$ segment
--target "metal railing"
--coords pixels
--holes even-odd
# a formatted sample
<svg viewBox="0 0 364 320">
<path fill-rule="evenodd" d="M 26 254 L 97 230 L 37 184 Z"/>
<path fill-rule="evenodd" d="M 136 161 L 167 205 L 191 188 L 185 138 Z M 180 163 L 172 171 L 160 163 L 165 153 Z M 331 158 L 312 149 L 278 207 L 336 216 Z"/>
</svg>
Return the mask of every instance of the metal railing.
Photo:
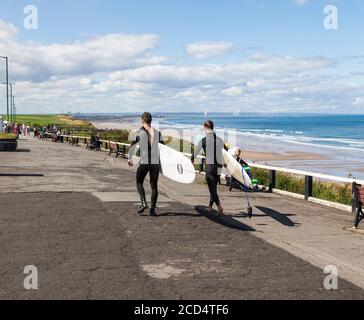
<svg viewBox="0 0 364 320">
<path fill-rule="evenodd" d="M 354 193 L 355 187 L 355 183 L 359 184 L 364 185 L 364 180 L 355 179 L 336 176 L 306 171 L 280 167 L 260 164 L 252 163 L 248 163 L 249 167 L 260 169 L 267 170 L 269 178 L 269 191 L 272 192 L 276 187 L 276 182 L 277 172 L 281 172 L 304 177 L 304 199 L 307 201 L 313 197 L 313 184 L 314 178 L 323 180 L 332 181 L 349 184 L 353 185 L 352 186 L 352 193 Z M 111 144 L 115 144 L 123 147 L 123 153 L 126 158 L 127 154 L 127 150 L 131 145 L 127 143 L 123 143 L 106 140 L 100 140 L 100 141 L 104 147 L 102 149 L 109 152 Z M 71 138 L 77 138 L 77 144 L 82 140 L 85 145 L 90 137 L 84 137 L 68 135 L 61 135 L 64 140 Z M 199 164 L 198 171 L 200 173 L 205 172 L 206 158 L 203 156 L 197 156 L 201 160 Z M 356 208 L 355 200 L 353 198 L 352 203 L 352 211 L 355 212 Z M 191 153 L 181 153 L 190 158 L 193 157 Z M 46 137 L 50 137 L 53 135 L 50 133 L 46 133 Z"/>
</svg>

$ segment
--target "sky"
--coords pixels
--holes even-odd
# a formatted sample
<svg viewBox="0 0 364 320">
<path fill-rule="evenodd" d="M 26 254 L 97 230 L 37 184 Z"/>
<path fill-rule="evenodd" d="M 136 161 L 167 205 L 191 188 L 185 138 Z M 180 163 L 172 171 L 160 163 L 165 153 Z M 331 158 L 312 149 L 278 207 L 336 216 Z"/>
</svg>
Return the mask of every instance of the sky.
<svg viewBox="0 0 364 320">
<path fill-rule="evenodd" d="M 17 113 L 138 112 L 144 111 L 177 112 L 223 111 L 227 112 L 364 113 L 364 1 L 360 0 L 107 0 L 27 0 L 2 0 L 0 14 L 0 55 L 9 57 L 11 82 L 13 82 Z M 38 10 L 37 27 L 24 10 L 27 4 Z M 0 90 L 0 113 L 6 111 L 4 84 Z M 333 11 L 325 12 L 325 7 L 337 10 L 337 26 L 331 18 Z M 0 64 L 0 76 L 5 83 L 4 60 Z M 32 23 L 33 30 L 24 21 Z"/>
</svg>

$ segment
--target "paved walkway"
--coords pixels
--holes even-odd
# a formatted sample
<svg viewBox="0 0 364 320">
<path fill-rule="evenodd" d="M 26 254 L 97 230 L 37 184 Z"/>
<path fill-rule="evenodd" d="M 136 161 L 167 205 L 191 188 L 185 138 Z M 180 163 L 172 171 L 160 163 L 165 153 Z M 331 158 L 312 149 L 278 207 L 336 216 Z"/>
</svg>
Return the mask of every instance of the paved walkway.
<svg viewBox="0 0 364 320">
<path fill-rule="evenodd" d="M 108 157 L 106 153 L 88 152 L 84 148 L 30 139 L 20 140 L 20 152 L 0 154 L 0 174 L 16 174 L 17 177 L 0 176 L 0 213 L 1 276 L 0 298 L 79 298 L 154 299 L 165 298 L 180 299 L 223 298 L 238 299 L 263 298 L 364 299 L 364 235 L 342 230 L 352 224 L 352 216 L 337 210 L 299 200 L 266 193 L 252 193 L 255 217 L 249 221 L 244 212 L 246 205 L 240 192 L 229 193 L 223 186 L 220 191 L 227 215 L 221 218 L 214 218 L 204 214 L 202 205 L 208 201 L 207 190 L 202 178 L 194 185 L 184 186 L 161 178 L 162 201 L 159 206 L 160 218 L 139 217 L 134 212 L 138 205 L 135 201 L 134 170 L 127 169 L 125 160 Z M 23 287 L 23 268 L 27 265 L 36 265 L 39 272 L 39 291 L 26 291 Z M 338 290 L 328 291 L 323 288 L 324 275 L 323 268 L 329 264 L 337 265 L 340 279 Z M 31 177 L 41 173 L 44 177 Z"/>
</svg>

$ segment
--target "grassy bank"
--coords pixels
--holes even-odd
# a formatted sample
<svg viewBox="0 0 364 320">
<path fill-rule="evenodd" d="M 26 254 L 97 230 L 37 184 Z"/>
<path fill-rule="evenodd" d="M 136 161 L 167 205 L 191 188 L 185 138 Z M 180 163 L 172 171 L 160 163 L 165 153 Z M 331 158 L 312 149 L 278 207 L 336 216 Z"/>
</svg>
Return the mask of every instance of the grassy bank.
<svg viewBox="0 0 364 320">
<path fill-rule="evenodd" d="M 94 128 L 89 122 L 82 120 L 77 120 L 70 116 L 66 115 L 18 115 L 14 118 L 14 122 L 21 124 L 25 124 L 34 127 L 41 127 L 49 125 L 52 126 L 56 125 L 57 127 L 66 128 Z"/>
<path fill-rule="evenodd" d="M 351 184 L 337 183 L 328 182 L 315 180 L 313 183 L 313 197 L 320 199 L 343 204 L 347 205 L 351 205 L 352 195 Z M 305 188 L 305 182 L 303 177 L 299 177 L 284 173 L 277 173 L 276 178 L 276 188 L 282 190 L 303 195 Z M 269 187 L 269 180 L 268 171 L 263 169 L 256 168 L 252 168 L 254 178 L 258 179 L 260 184 Z"/>
</svg>

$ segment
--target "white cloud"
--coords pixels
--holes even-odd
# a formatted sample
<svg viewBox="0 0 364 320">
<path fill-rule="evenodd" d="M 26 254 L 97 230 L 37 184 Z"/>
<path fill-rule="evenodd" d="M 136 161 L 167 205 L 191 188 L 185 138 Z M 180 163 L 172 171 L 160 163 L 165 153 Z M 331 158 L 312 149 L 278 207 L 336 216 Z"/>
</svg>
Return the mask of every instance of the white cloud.
<svg viewBox="0 0 364 320">
<path fill-rule="evenodd" d="M 243 90 L 241 87 L 230 87 L 230 88 L 223 90 L 223 94 L 224 93 L 229 96 L 237 96 L 242 94 Z"/>
<path fill-rule="evenodd" d="M 198 42 L 187 45 L 187 53 L 192 57 L 198 59 L 205 59 L 209 58 L 222 56 L 229 53 L 233 52 L 236 48 L 237 47 L 233 44 L 229 42 L 223 42 L 225 41 L 217 42 L 211 42 L 207 41 L 205 42 Z"/>
<path fill-rule="evenodd" d="M 247 61 L 239 63 L 227 64 L 213 64 L 191 65 L 178 66 L 174 65 L 158 65 L 135 68 L 113 73 L 109 76 L 111 80 L 115 80 L 128 79 L 132 81 L 156 84 L 166 87 L 185 88 L 200 85 L 222 85 L 239 82 L 244 84 L 248 82 L 251 87 L 263 81 L 264 80 L 255 80 L 251 78 L 259 76 L 270 78 L 279 77 L 293 73 L 310 71 L 331 66 L 334 63 L 330 60 L 321 58 L 297 59 L 273 56 L 275 57 L 266 57 L 258 61 Z"/>
<path fill-rule="evenodd" d="M 17 33 L 15 28 L 11 25 L 0 21 L 0 51 L 11 58 L 12 68 L 12 77 L 16 79 L 26 80 L 30 79 L 34 81 L 43 81 L 54 75 L 79 75 L 92 74 L 97 72 L 110 71 L 151 64 L 157 64 L 165 62 L 165 57 L 152 56 L 148 53 L 157 46 L 159 40 L 158 36 L 151 34 L 141 35 L 119 34 L 110 34 L 82 41 L 78 41 L 68 44 L 59 44 L 45 45 L 33 42 L 21 42 L 16 37 Z"/>
</svg>

